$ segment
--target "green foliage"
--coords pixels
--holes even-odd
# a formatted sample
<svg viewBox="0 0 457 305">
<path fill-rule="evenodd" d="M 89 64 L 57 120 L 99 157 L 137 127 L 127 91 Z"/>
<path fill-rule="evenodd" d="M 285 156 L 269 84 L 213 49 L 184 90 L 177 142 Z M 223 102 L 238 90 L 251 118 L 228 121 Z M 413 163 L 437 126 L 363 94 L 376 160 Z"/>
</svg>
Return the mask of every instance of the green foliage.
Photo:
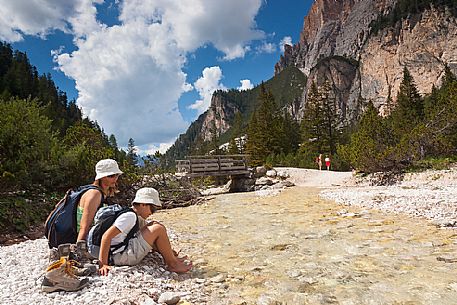
<svg viewBox="0 0 457 305">
<path fill-rule="evenodd" d="M 392 111 L 390 116 L 392 120 L 392 126 L 397 136 L 401 137 L 411 129 L 411 126 L 415 126 L 424 119 L 424 103 L 415 85 L 413 78 L 407 68 L 405 67 L 403 71 L 403 77 L 397 97 L 397 102 L 395 107 Z"/>
<path fill-rule="evenodd" d="M 442 88 L 433 88 L 432 93 L 424 99 L 420 97 L 409 72 L 405 68 L 403 79 L 398 94 L 397 104 L 388 117 L 382 119 L 377 112 L 371 104 L 364 114 L 355 132 L 351 135 L 349 144 L 340 146 L 338 150 L 344 161 L 349 163 L 358 170 L 366 172 L 385 171 L 399 171 L 430 166 L 430 162 L 425 160 L 441 159 L 456 155 L 457 151 L 457 80 L 450 70 L 446 68 Z"/>
<path fill-rule="evenodd" d="M 50 209 L 43 194 L 49 191 L 60 191 L 83 184 L 91 183 L 95 177 L 94 168 L 97 161 L 106 158 L 116 158 L 127 178 L 119 180 L 131 183 L 138 181 L 138 168 L 133 166 L 123 166 L 127 159 L 126 153 L 118 148 L 114 135 L 108 138 L 98 124 L 81 118 L 81 112 L 74 101 L 68 104 L 66 94 L 57 89 L 49 74 L 39 76 L 37 70 L 29 62 L 26 54 L 11 49 L 9 45 L 0 43 L 0 174 L 0 228 L 4 233 L 5 229 L 22 231 L 30 226 L 43 221 Z"/>
<path fill-rule="evenodd" d="M 285 154 L 294 153 L 298 147 L 300 136 L 298 123 L 293 120 L 287 112 L 282 115 L 278 111 L 278 107 L 275 103 L 275 98 L 271 92 L 262 85 L 259 97 L 259 108 L 253 114 L 248 126 L 247 133 L 247 138 L 246 148 L 247 152 L 250 156 L 250 162 L 253 166 L 264 164 L 267 160 L 268 156 L 282 153 Z"/>
<path fill-rule="evenodd" d="M 454 164 L 457 162 L 457 155 L 453 156 L 440 158 L 431 157 L 415 162 L 412 166 L 407 169 L 408 172 L 421 172 L 425 170 L 431 169 L 432 170 L 441 170 L 448 169 Z"/>
<path fill-rule="evenodd" d="M 318 154 L 330 154 L 333 160 L 337 152 L 337 145 L 341 144 L 343 140 L 342 134 L 343 130 L 343 124 L 340 118 L 339 110 L 336 104 L 336 99 L 332 96 L 331 89 L 329 82 L 325 82 L 320 88 L 313 82 L 308 93 L 307 102 L 305 106 L 304 116 L 301 123 L 302 138 L 301 151 L 306 162 L 306 167 L 311 168 L 316 167 L 314 159 Z M 332 168 L 337 169 L 334 162 Z"/>
<path fill-rule="evenodd" d="M 229 143 L 228 152 L 230 154 L 239 154 L 241 153 L 239 149 L 235 140 L 235 138 L 232 138 Z"/>
<path fill-rule="evenodd" d="M 136 147 L 133 138 L 129 138 L 127 152 L 127 161 L 129 165 L 130 166 L 134 167 L 138 166 L 139 157 L 136 152 Z"/>
<path fill-rule="evenodd" d="M 55 200 L 53 194 L 49 195 L 39 194 L 36 189 L 33 193 L 22 193 L 19 195 L 1 194 L 0 199 L 0 232 L 24 232 L 31 226 L 42 224 L 52 206 L 50 198 Z M 28 198 L 34 198 L 32 200 Z"/>
<path fill-rule="evenodd" d="M 247 152 L 250 156 L 250 161 L 252 165 L 260 165 L 264 163 L 267 156 L 273 151 L 273 147 L 277 146 L 277 139 L 273 125 L 275 120 L 274 115 L 276 108 L 273 95 L 263 86 L 261 86 L 261 92 L 259 96 L 260 105 L 258 110 L 254 112 L 248 126 L 247 134 L 248 138 L 247 145 L 246 143 Z"/>
<path fill-rule="evenodd" d="M 42 114 L 42 108 L 38 106 L 36 101 L 22 100 L 13 98 L 8 101 L 1 101 L 0 104 L 0 141 L 0 183 L 3 187 L 12 186 L 24 186 L 41 180 L 42 175 L 46 164 L 50 158 L 52 149 L 55 145 L 56 139 L 51 130 L 51 121 Z"/>
<path fill-rule="evenodd" d="M 6 44 L 0 42 L 0 90 L 1 94 L 0 99 L 8 101 L 12 97 L 17 97 L 21 99 L 32 99 L 40 106 L 42 106 L 42 113 L 48 117 L 51 121 L 52 130 L 62 135 L 67 128 L 77 121 L 81 120 L 81 112 L 74 102 L 68 103 L 66 93 L 57 89 L 49 73 L 39 76 L 36 68 L 31 65 L 25 53 L 12 50 L 10 45 Z"/>
<path fill-rule="evenodd" d="M 338 148 L 338 155 L 350 164 L 357 170 L 365 172 L 374 172 L 387 170 L 391 170 L 395 168 L 395 164 L 390 161 L 389 157 L 393 150 L 392 143 L 389 142 L 391 131 L 386 120 L 379 116 L 377 109 L 370 102 L 368 107 L 362 117 L 357 131 L 351 135 L 350 143 L 346 145 L 340 145 Z"/>
<path fill-rule="evenodd" d="M 53 172 L 56 172 L 49 177 L 55 186 L 65 189 L 77 185 L 91 183 L 94 178 L 94 171 L 95 165 L 99 160 L 107 158 L 114 158 L 114 149 L 106 144 L 103 134 L 97 129 L 86 122 L 80 122 L 68 128 L 65 136 L 62 141 L 61 145 L 54 151 L 54 157 L 57 162 Z"/>
</svg>

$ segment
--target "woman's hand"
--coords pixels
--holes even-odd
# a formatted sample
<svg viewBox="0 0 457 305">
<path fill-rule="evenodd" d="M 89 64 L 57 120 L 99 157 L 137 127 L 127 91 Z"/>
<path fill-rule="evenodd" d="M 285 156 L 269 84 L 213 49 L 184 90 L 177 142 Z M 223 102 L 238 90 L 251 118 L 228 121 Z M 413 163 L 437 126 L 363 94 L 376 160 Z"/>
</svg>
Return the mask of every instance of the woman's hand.
<svg viewBox="0 0 457 305">
<path fill-rule="evenodd" d="M 107 276 L 112 267 L 108 265 L 103 265 L 105 264 L 100 263 L 100 267 L 98 271 L 100 275 L 105 276 Z"/>
</svg>

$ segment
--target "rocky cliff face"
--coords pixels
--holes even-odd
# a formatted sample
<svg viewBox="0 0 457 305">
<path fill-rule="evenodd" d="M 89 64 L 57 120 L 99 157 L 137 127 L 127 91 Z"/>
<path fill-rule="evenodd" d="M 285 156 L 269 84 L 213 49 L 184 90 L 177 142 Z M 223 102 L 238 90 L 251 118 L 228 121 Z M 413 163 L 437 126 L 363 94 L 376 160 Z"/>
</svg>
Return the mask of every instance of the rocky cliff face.
<svg viewBox="0 0 457 305">
<path fill-rule="evenodd" d="M 295 65 L 308 76 L 308 83 L 303 94 L 301 110 L 306 102 L 307 91 L 313 80 L 319 85 L 326 80 L 331 82 L 343 114 L 354 113 L 360 99 L 372 100 L 381 110 L 389 94 L 395 100 L 402 77 L 403 67 L 408 67 L 420 92 L 424 94 L 430 92 L 433 85 L 439 85 L 445 64 L 449 65 L 453 71 L 457 71 L 457 19 L 443 8 L 432 8 L 407 20 L 400 21 L 393 27 L 384 29 L 375 35 L 370 33 L 370 23 L 393 9 L 396 0 L 316 0 L 305 18 L 304 25 L 299 42 L 293 46 L 287 46 L 284 53 L 275 67 L 276 74 L 289 65 Z"/>
<path fill-rule="evenodd" d="M 385 29 L 377 35 L 368 40 L 360 55 L 360 94 L 365 98 L 371 100 L 382 109 L 383 104 L 386 100 L 390 90 L 393 100 L 395 100 L 402 78 L 403 67 L 407 67 L 411 73 L 421 94 L 430 93 L 433 85 L 440 85 L 446 63 L 455 72 L 457 68 L 457 19 L 447 11 L 432 9 L 423 13 L 421 17 L 416 20 L 406 20 L 397 24 L 395 28 Z"/>
<path fill-rule="evenodd" d="M 296 45 L 285 48 L 285 52 L 275 67 L 275 73 L 279 73 L 285 67 L 292 64 L 300 68 L 307 76 L 320 59 L 335 55 L 339 55 L 358 60 L 359 53 L 369 34 L 369 24 L 379 16 L 377 15 L 387 13 L 392 6 L 395 0 L 316 0 L 304 20 L 304 25 L 300 36 L 300 40 Z"/>
<path fill-rule="evenodd" d="M 222 98 L 220 94 L 215 93 L 212 97 L 211 104 L 209 108 L 206 112 L 203 120 L 201 129 L 200 134 L 202 138 L 205 142 L 211 140 L 216 131 L 218 137 L 228 131 L 231 126 L 230 123 L 233 119 L 237 111 L 239 111 L 237 106 L 228 100 Z"/>
<path fill-rule="evenodd" d="M 320 61 L 316 66 L 311 69 L 308 79 L 305 91 L 302 97 L 302 108 L 306 104 L 307 98 L 307 89 L 310 88 L 313 82 L 319 87 L 323 85 L 327 80 L 333 89 L 334 97 L 336 100 L 343 117 L 346 117 L 348 109 L 352 108 L 348 103 L 352 88 L 358 73 L 358 64 L 355 60 L 350 60 L 344 57 L 338 56 L 331 56 Z M 299 117 L 300 120 L 303 117 Z M 303 111 L 301 115 L 303 116 Z"/>
</svg>

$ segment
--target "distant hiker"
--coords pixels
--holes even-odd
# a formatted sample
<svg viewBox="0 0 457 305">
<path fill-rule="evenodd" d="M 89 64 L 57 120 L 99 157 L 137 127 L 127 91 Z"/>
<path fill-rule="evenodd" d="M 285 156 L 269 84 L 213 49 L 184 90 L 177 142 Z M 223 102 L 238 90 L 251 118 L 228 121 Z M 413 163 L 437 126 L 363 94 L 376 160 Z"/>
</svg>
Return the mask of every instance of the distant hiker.
<svg viewBox="0 0 457 305">
<path fill-rule="evenodd" d="M 112 265 L 137 265 L 149 253 L 151 249 L 155 249 L 159 251 L 168 267 L 169 271 L 180 273 L 185 273 L 191 269 L 192 264 L 184 262 L 185 258 L 179 258 L 176 252 L 172 249 L 165 226 L 155 221 L 147 223 L 141 227 L 127 243 L 120 248 L 115 246 L 123 243 L 131 230 L 138 226 L 139 220 L 144 220 L 153 214 L 161 205 L 158 192 L 153 188 L 142 188 L 137 191 L 135 198 L 132 203 L 131 211 L 124 212 L 117 217 L 114 222 L 102 235 L 99 249 L 89 246 L 89 250 L 93 256 L 99 257 L 99 273 L 102 275 L 108 275 Z M 89 234 L 89 244 L 92 235 L 97 226 L 95 225 Z"/>
<path fill-rule="evenodd" d="M 318 165 L 319 170 L 323 169 L 322 168 L 322 154 L 318 154 L 320 155 L 316 157 L 316 162 Z"/>
<path fill-rule="evenodd" d="M 328 171 L 330 169 L 331 161 L 329 156 L 326 156 L 325 159 L 325 164 L 327 168 Z"/>
<path fill-rule="evenodd" d="M 116 161 L 111 159 L 105 159 L 100 161 L 95 165 L 96 176 L 93 183 L 89 185 L 79 187 L 74 190 L 69 190 L 64 198 L 58 203 L 56 207 L 49 215 L 45 225 L 45 234 L 48 239 L 50 249 L 49 256 L 49 260 L 50 264 L 47 269 L 42 285 L 42 290 L 46 292 L 62 291 L 74 291 L 85 287 L 88 283 L 87 279 L 79 279 L 74 275 L 87 275 L 91 272 L 95 272 L 92 264 L 84 269 L 83 262 L 90 262 L 91 258 L 87 250 L 86 239 L 94 218 L 96 212 L 106 197 L 114 195 L 117 191 L 116 185 L 118 178 L 123 172 L 120 170 Z"/>
</svg>

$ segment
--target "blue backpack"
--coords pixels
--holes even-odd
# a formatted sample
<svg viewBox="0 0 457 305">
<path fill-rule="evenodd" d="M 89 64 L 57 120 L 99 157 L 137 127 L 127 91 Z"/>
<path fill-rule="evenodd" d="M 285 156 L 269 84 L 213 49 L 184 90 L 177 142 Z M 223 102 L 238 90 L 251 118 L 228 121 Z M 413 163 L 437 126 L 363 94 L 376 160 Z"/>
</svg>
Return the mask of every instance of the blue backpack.
<svg viewBox="0 0 457 305">
<path fill-rule="evenodd" d="M 58 245 L 66 243 L 76 243 L 77 235 L 78 235 L 77 228 L 76 210 L 82 195 L 87 191 L 93 189 L 99 190 L 102 194 L 102 203 L 104 200 L 104 196 L 102 190 L 98 187 L 94 185 L 85 185 L 73 190 L 73 189 L 68 190 L 65 195 L 56 205 L 53 211 L 49 215 L 45 223 L 45 235 L 48 240 L 48 244 L 50 248 L 58 247 Z"/>
<path fill-rule="evenodd" d="M 99 257 L 99 254 L 102 236 L 114 223 L 117 218 L 121 215 L 127 212 L 132 212 L 136 214 L 132 208 L 126 207 L 121 206 L 117 204 L 103 207 L 98 210 L 94 218 L 94 226 L 90 229 L 87 240 L 88 250 L 90 254 L 94 257 Z M 131 229 L 122 243 L 115 245 L 111 245 L 109 253 L 109 263 L 113 265 L 112 258 L 113 252 L 123 248 L 121 252 L 126 249 L 130 239 L 134 237 L 139 230 L 139 221 L 137 215 L 135 224 Z"/>
</svg>

